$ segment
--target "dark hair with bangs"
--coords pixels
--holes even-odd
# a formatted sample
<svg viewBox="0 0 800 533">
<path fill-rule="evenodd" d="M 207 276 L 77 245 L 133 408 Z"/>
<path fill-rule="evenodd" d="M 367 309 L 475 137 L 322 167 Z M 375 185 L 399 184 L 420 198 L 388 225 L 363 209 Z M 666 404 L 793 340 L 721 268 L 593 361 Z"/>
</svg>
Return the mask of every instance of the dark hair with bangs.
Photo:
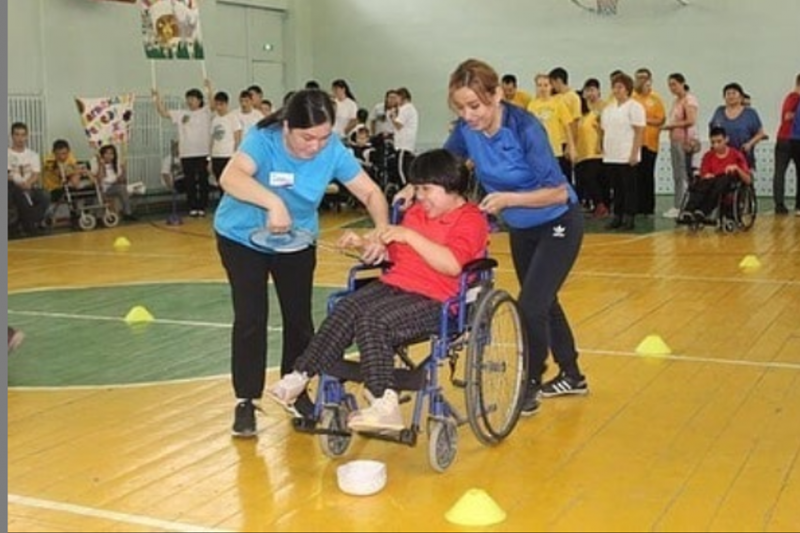
<svg viewBox="0 0 800 533">
<path fill-rule="evenodd" d="M 318 126 L 326 123 L 333 124 L 335 117 L 335 110 L 333 102 L 328 94 L 318 89 L 305 89 L 293 93 L 289 97 L 284 106 L 258 123 L 257 127 L 262 129 L 281 124 L 285 119 L 289 129 L 306 129 Z"/>
<path fill-rule="evenodd" d="M 410 166 L 408 178 L 410 183 L 414 185 L 422 185 L 429 184 L 441 186 L 448 193 L 453 192 L 465 197 L 469 182 L 469 171 L 461 160 L 450 152 L 444 149 L 434 149 L 422 153 L 415 157 Z"/>
</svg>

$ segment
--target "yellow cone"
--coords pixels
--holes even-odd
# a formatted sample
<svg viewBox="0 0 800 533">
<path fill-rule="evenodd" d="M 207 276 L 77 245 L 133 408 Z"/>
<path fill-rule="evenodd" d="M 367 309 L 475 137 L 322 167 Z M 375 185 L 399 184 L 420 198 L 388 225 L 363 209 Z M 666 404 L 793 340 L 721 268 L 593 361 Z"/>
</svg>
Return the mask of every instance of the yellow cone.
<svg viewBox="0 0 800 533">
<path fill-rule="evenodd" d="M 762 265 L 758 259 L 755 255 L 746 255 L 739 264 L 739 268 L 747 270 L 753 270 L 757 269 Z"/>
<path fill-rule="evenodd" d="M 131 247 L 131 242 L 127 238 L 123 237 L 118 237 L 114 242 L 113 247 L 117 250 L 126 250 Z"/>
<path fill-rule="evenodd" d="M 135 306 L 128 312 L 124 319 L 126 323 L 130 324 L 145 323 L 151 322 L 154 320 L 154 316 L 143 306 Z"/>
<path fill-rule="evenodd" d="M 649 335 L 636 347 L 636 353 L 640 355 L 668 355 L 672 353 L 670 348 L 660 336 L 653 334 L 654 335 Z"/>
<path fill-rule="evenodd" d="M 445 515 L 445 518 L 450 522 L 458 525 L 479 527 L 493 525 L 501 522 L 505 520 L 507 516 L 505 512 L 484 490 L 473 488 L 467 491 Z"/>
</svg>

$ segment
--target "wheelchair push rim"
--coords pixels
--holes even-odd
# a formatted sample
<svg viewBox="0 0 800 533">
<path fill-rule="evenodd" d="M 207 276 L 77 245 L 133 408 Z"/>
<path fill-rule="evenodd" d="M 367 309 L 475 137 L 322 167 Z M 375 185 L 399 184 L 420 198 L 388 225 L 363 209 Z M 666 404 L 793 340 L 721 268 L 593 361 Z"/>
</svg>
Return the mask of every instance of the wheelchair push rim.
<svg viewBox="0 0 800 533">
<path fill-rule="evenodd" d="M 505 290 L 491 289 L 480 298 L 470 323 L 465 375 L 467 416 L 471 429 L 480 442 L 486 445 L 497 444 L 511 433 L 519 420 L 528 373 L 527 341 L 518 304 Z"/>
</svg>

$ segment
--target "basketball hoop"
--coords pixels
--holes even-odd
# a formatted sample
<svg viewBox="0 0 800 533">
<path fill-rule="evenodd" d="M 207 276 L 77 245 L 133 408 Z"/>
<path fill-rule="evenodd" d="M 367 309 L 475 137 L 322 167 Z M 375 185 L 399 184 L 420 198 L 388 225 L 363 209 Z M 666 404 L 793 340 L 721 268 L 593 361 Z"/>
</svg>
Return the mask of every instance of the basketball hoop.
<svg viewBox="0 0 800 533">
<path fill-rule="evenodd" d="M 618 0 L 596 0 L 597 4 L 596 13 L 600 15 L 606 16 L 617 15 L 617 6 Z"/>
<path fill-rule="evenodd" d="M 588 12 L 604 16 L 611 16 L 617 14 L 617 8 L 618 0 L 571 0 L 572 3 L 578 7 Z"/>
</svg>

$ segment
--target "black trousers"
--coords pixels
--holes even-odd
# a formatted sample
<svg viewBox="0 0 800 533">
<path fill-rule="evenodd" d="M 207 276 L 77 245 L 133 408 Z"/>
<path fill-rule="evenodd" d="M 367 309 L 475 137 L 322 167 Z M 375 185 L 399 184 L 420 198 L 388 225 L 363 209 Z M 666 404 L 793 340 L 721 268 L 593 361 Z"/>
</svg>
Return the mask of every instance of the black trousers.
<svg viewBox="0 0 800 533">
<path fill-rule="evenodd" d="M 558 299 L 558 293 L 577 259 L 584 233 L 583 216 L 578 204 L 573 204 L 569 211 L 554 221 L 531 228 L 510 230 L 510 241 L 513 263 L 521 288 L 518 299 L 526 326 L 529 344 L 530 378 L 540 383 L 549 349 L 563 373 L 576 377 L 581 375 L 577 361 L 578 355 L 573 334 L 570 325 Z"/>
<path fill-rule="evenodd" d="M 25 232 L 29 234 L 34 234 L 37 232 L 39 225 L 43 222 L 45 214 L 50 204 L 49 196 L 40 188 L 24 189 L 13 182 L 9 180 L 8 185 L 9 200 L 15 205 L 19 217 L 18 221 L 22 226 Z"/>
<path fill-rule="evenodd" d="M 365 385 L 376 398 L 381 397 L 387 389 L 395 389 L 393 370 L 395 350 L 414 341 L 434 335 L 439 331 L 442 303 L 422 295 L 413 293 L 375 281 L 339 300 L 325 320 L 301 357 L 297 360 L 296 369 L 313 375 L 330 370 L 342 357 L 345 350 L 355 341 L 359 349 L 361 370 Z"/>
<path fill-rule="evenodd" d="M 237 399 L 253 399 L 261 397 L 264 389 L 267 357 L 267 326 L 269 313 L 268 278 L 272 277 L 281 310 L 282 322 L 282 346 L 281 375 L 291 372 L 297 359 L 306 348 L 313 335 L 314 328 L 312 314 L 313 273 L 316 265 L 316 248 L 312 247 L 299 252 L 280 254 L 268 254 L 259 252 L 217 234 L 218 250 L 230 284 L 233 304 L 234 318 L 232 337 L 232 371 L 233 385 Z"/>
<path fill-rule="evenodd" d="M 184 175 L 184 180 L 186 191 L 187 203 L 190 210 L 204 210 L 208 207 L 209 193 L 209 176 L 206 156 L 181 158 L 181 162 Z"/>
<path fill-rule="evenodd" d="M 604 166 L 601 158 L 597 158 L 584 160 L 576 164 L 574 171 L 575 171 L 576 182 L 583 190 L 587 199 L 591 200 L 595 206 L 602 203 L 610 207 L 610 189 L 607 177 L 604 172 Z"/>
<path fill-rule="evenodd" d="M 728 175 L 722 174 L 713 178 L 699 179 L 692 184 L 689 188 L 689 197 L 684 210 L 692 213 L 697 210 L 701 210 L 707 218 L 719 204 L 721 196 L 729 189 L 731 183 L 734 178 Z"/>
<path fill-rule="evenodd" d="M 642 214 L 651 215 L 655 213 L 655 169 L 657 157 L 657 152 L 652 151 L 645 147 L 641 147 L 641 160 L 638 166 L 639 175 L 637 185 L 638 213 Z"/>
<path fill-rule="evenodd" d="M 639 176 L 637 167 L 626 163 L 608 163 L 603 164 L 610 179 L 611 185 L 613 192 L 613 208 L 614 216 L 620 217 L 624 215 L 636 216 L 638 210 L 637 183 Z"/>
</svg>

